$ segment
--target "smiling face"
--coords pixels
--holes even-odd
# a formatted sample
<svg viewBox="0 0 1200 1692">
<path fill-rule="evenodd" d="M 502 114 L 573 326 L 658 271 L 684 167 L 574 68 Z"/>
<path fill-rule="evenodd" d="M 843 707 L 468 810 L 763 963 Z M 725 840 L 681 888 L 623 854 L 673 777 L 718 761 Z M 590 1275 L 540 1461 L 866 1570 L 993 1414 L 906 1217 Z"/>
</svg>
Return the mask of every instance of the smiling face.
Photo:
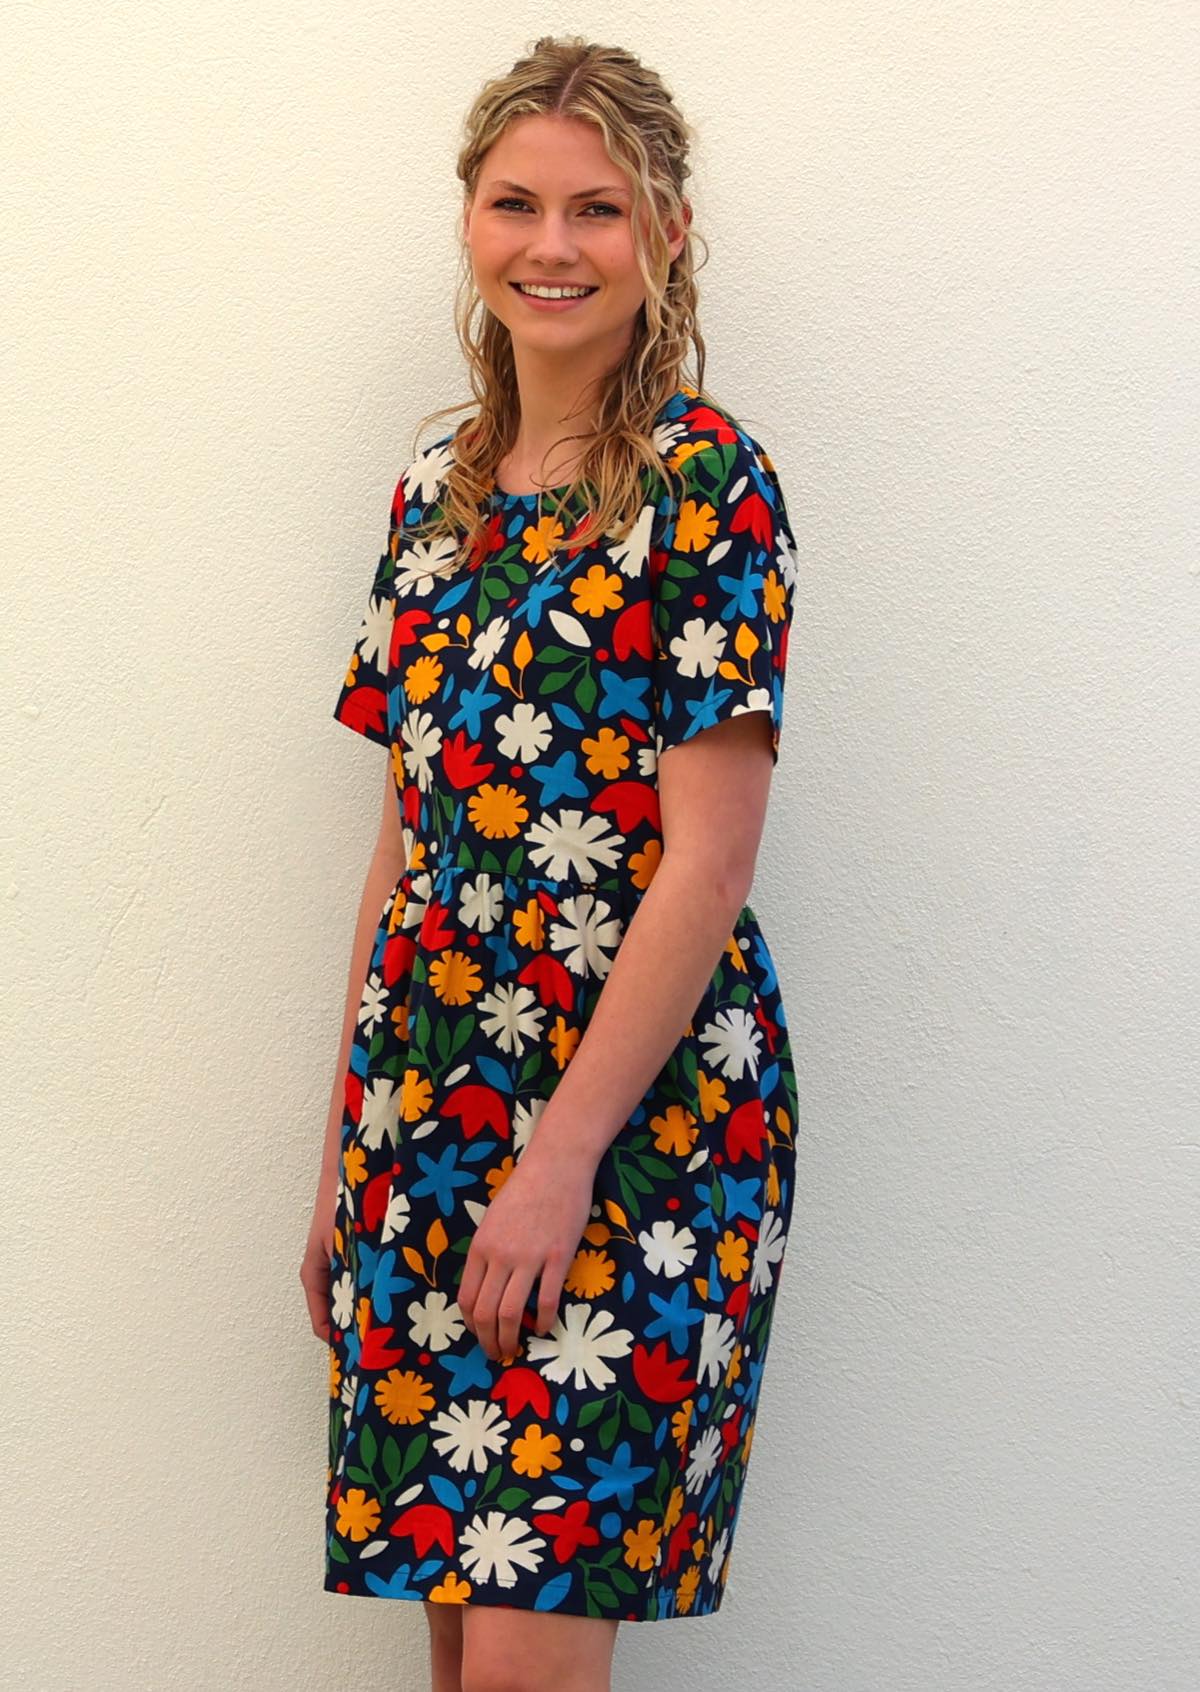
<svg viewBox="0 0 1200 1692">
<path fill-rule="evenodd" d="M 464 214 L 464 233 L 479 294 L 494 315 L 508 327 L 515 346 L 543 357 L 600 360 L 606 368 L 619 362 L 627 349 L 646 293 L 633 246 L 632 194 L 622 169 L 610 159 L 598 128 L 583 120 L 532 114 L 512 121 L 484 157 L 474 195 Z M 594 290 L 581 299 L 547 302 L 523 297 L 515 285 L 522 282 L 554 286 L 581 285 Z M 680 232 L 671 242 L 672 259 L 682 248 L 684 235 Z M 648 208 L 641 208 L 642 231 L 649 231 Z"/>
</svg>

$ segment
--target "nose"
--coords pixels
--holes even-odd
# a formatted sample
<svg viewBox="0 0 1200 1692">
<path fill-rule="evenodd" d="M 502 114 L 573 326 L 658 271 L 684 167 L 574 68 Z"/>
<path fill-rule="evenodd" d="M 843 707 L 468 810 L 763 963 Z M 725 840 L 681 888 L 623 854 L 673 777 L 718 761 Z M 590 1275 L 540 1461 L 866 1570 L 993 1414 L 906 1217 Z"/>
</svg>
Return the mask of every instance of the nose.
<svg viewBox="0 0 1200 1692">
<path fill-rule="evenodd" d="M 556 262 L 566 265 L 574 262 L 578 254 L 578 245 L 573 236 L 566 218 L 548 215 L 539 220 L 536 230 L 527 242 L 527 255 L 533 263 L 548 266 Z"/>
</svg>

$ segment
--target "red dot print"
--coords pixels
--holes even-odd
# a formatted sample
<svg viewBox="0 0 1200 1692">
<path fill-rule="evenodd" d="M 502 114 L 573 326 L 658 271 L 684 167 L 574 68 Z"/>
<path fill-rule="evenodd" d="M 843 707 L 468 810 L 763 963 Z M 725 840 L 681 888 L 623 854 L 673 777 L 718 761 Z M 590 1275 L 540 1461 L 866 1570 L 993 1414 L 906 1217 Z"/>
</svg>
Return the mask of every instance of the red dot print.
<svg viewBox="0 0 1200 1692">
<path fill-rule="evenodd" d="M 523 767 L 517 763 L 510 766 L 510 774 L 514 779 L 520 777 L 523 773 Z"/>
<path fill-rule="evenodd" d="M 713 1163 L 719 1165 L 724 1162 L 723 1154 L 716 1152 L 713 1155 Z"/>
<path fill-rule="evenodd" d="M 348 1582 L 342 1581 L 337 1583 L 337 1590 L 342 1593 L 347 1593 L 350 1591 Z"/>
<path fill-rule="evenodd" d="M 693 604 L 701 607 L 707 604 L 707 595 L 701 592 L 693 595 Z"/>
<path fill-rule="evenodd" d="M 398 1161 L 393 1163 L 391 1173 L 394 1175 L 400 1175 L 403 1171 L 403 1165 Z"/>
<path fill-rule="evenodd" d="M 356 1234 L 361 1234 L 363 1226 L 361 1220 L 356 1220 L 354 1224 L 354 1230 Z"/>
<path fill-rule="evenodd" d="M 601 647 L 596 647 L 594 654 L 596 660 L 600 662 L 606 662 L 609 658 L 610 654 L 608 649 Z"/>
<path fill-rule="evenodd" d="M 681 1200 L 677 1197 L 673 1196 L 667 1199 L 666 1206 L 669 1210 L 675 1210 L 679 1208 Z"/>
<path fill-rule="evenodd" d="M 477 946 L 479 943 L 479 935 L 473 932 L 466 937 L 467 946 Z"/>
<path fill-rule="evenodd" d="M 418 1355 L 418 1362 L 423 1366 L 428 1366 L 431 1361 L 431 1354 L 427 1351 L 421 1351 Z"/>
<path fill-rule="evenodd" d="M 508 600 L 507 604 L 509 608 L 513 607 L 517 602 L 515 595 Z"/>
</svg>

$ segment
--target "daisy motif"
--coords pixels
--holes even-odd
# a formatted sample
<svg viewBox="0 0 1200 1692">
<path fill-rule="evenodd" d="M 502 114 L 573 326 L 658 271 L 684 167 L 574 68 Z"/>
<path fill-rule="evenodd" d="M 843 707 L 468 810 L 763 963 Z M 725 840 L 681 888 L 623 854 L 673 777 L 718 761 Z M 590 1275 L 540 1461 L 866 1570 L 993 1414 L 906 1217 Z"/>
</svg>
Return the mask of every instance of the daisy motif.
<svg viewBox="0 0 1200 1692">
<path fill-rule="evenodd" d="M 511 619 L 500 615 L 491 619 L 477 631 L 468 655 L 468 664 L 475 669 L 489 669 L 504 645 Z"/>
<path fill-rule="evenodd" d="M 710 1312 L 705 1314 L 700 1337 L 700 1354 L 696 1377 L 703 1383 L 716 1385 L 728 1363 L 736 1340 L 736 1334 L 733 1322 L 719 1312 Z"/>
<path fill-rule="evenodd" d="M 400 1090 L 395 1082 L 378 1076 L 364 1089 L 363 1106 L 358 1129 L 358 1137 L 369 1149 L 377 1150 L 386 1138 L 394 1145 L 396 1141 L 396 1126 L 399 1112 L 398 1095 Z"/>
<path fill-rule="evenodd" d="M 588 1303 L 568 1303 L 548 1335 L 529 1334 L 525 1347 L 530 1361 L 540 1366 L 542 1374 L 549 1380 L 562 1383 L 572 1376 L 575 1389 L 607 1387 L 616 1377 L 603 1358 L 622 1358 L 629 1353 L 634 1337 L 630 1330 L 612 1327 L 614 1319 L 612 1312 L 604 1309 L 594 1310 Z"/>
<path fill-rule="evenodd" d="M 563 962 L 572 973 L 605 978 L 609 972 L 612 960 L 610 953 L 615 950 L 622 936 L 623 926 L 618 919 L 604 917 L 611 907 L 605 902 L 587 893 L 559 898 L 559 908 L 564 920 L 552 922 L 549 931 L 549 943 L 553 951 L 566 953 Z"/>
<path fill-rule="evenodd" d="M 358 1025 L 371 1035 L 387 1009 L 390 994 L 384 986 L 379 972 L 372 970 L 365 984 L 357 1014 Z"/>
<path fill-rule="evenodd" d="M 442 742 L 442 730 L 429 712 L 414 707 L 401 725 L 401 738 L 407 750 L 404 755 L 406 769 L 411 771 L 418 787 L 423 791 L 428 791 L 432 784 L 432 760 L 440 750 Z"/>
<path fill-rule="evenodd" d="M 748 1071 L 752 1076 L 758 1073 L 758 1056 L 762 1035 L 751 1010 L 744 1007 L 729 1006 L 720 1010 L 701 1032 L 708 1067 L 719 1068 L 722 1074 L 733 1079 L 739 1079 Z"/>
<path fill-rule="evenodd" d="M 556 818 L 532 823 L 526 833 L 532 861 L 545 869 L 547 877 L 565 880 L 572 869 L 585 881 L 597 874 L 597 866 L 617 868 L 623 836 L 607 833 L 608 825 L 603 816 L 574 809 L 562 809 Z"/>
<path fill-rule="evenodd" d="M 486 1520 L 478 1513 L 461 1531 L 461 1541 L 469 1548 L 460 1554 L 461 1565 L 481 1584 L 493 1578 L 502 1589 L 516 1585 L 518 1566 L 535 1573 L 542 1561 L 540 1550 L 547 1542 L 540 1536 L 529 1533 L 528 1524 L 519 1518 L 505 1515 L 502 1511 L 488 1510 Z"/>
<path fill-rule="evenodd" d="M 354 1302 L 354 1281 L 349 1271 L 345 1271 L 331 1284 L 330 1295 L 330 1315 L 334 1326 L 345 1332 L 350 1326 L 353 1318 Z"/>
<path fill-rule="evenodd" d="M 774 1211 L 768 1210 L 764 1213 L 755 1247 L 751 1271 L 751 1290 L 755 1293 L 766 1292 L 771 1285 L 773 1277 L 771 1265 L 782 1260 L 786 1243 L 786 1233 L 780 1220 Z"/>
<path fill-rule="evenodd" d="M 439 582 L 439 571 L 455 554 L 456 544 L 452 538 L 443 536 L 432 539 L 408 541 L 398 554 L 394 581 L 397 597 L 403 594 L 428 595 Z"/>
<path fill-rule="evenodd" d="M 676 659 L 680 673 L 692 679 L 698 675 L 709 677 L 715 673 L 727 640 L 727 630 L 720 622 L 706 623 L 704 618 L 689 618 L 682 626 L 681 632 L 669 642 L 669 650 Z"/>
<path fill-rule="evenodd" d="M 722 1439 L 719 1429 L 711 1426 L 706 1428 L 690 1449 L 684 1485 L 688 1491 L 697 1491 L 716 1467 L 722 1448 Z"/>
<path fill-rule="evenodd" d="M 535 991 L 515 982 L 502 982 L 479 998 L 476 1003 L 481 1029 L 505 1051 L 520 1055 L 528 1041 L 539 1037 L 546 1012 L 545 1007 L 538 1005 Z"/>
<path fill-rule="evenodd" d="M 476 928 L 481 933 L 492 931 L 501 919 L 503 908 L 503 883 L 486 871 L 464 882 L 460 895 L 458 915 L 460 920 L 467 926 Z"/>
<path fill-rule="evenodd" d="M 640 577 L 646 566 L 649 556 L 651 536 L 657 508 L 651 502 L 643 505 L 636 520 L 627 537 L 620 541 L 610 541 L 607 550 L 613 563 L 623 575 L 635 580 Z"/>
<path fill-rule="evenodd" d="M 406 1231 L 410 1219 L 411 1205 L 409 1197 L 403 1189 L 393 1189 L 389 1195 L 387 1207 L 381 1230 L 381 1243 L 385 1244 Z"/>
<path fill-rule="evenodd" d="M 505 1435 L 510 1425 L 498 1404 L 482 1399 L 469 1399 L 464 1406 L 454 1402 L 429 1421 L 429 1427 L 437 1436 L 433 1442 L 438 1452 L 447 1458 L 452 1468 L 461 1471 L 470 1467 L 477 1473 L 487 1469 L 490 1456 L 499 1456 L 505 1449 Z"/>
</svg>

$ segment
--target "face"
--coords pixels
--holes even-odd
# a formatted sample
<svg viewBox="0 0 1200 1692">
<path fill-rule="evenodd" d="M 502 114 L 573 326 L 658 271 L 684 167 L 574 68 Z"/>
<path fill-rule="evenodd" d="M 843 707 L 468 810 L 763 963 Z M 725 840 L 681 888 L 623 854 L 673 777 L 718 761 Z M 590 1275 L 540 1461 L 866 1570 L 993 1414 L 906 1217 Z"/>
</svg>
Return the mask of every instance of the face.
<svg viewBox="0 0 1200 1692">
<path fill-rule="evenodd" d="M 599 357 L 609 364 L 618 363 L 630 342 L 645 290 L 633 247 L 632 194 L 622 170 L 609 158 L 598 128 L 582 120 L 536 115 L 513 120 L 484 158 L 474 195 L 464 214 L 464 232 L 479 293 L 490 310 L 509 328 L 515 346 L 544 356 Z M 585 286 L 594 291 L 578 299 L 544 302 L 521 295 L 517 283 Z M 684 232 L 676 227 L 670 249 L 672 260 L 683 247 Z M 650 227 L 646 207 L 640 213 L 643 231 Z"/>
</svg>

